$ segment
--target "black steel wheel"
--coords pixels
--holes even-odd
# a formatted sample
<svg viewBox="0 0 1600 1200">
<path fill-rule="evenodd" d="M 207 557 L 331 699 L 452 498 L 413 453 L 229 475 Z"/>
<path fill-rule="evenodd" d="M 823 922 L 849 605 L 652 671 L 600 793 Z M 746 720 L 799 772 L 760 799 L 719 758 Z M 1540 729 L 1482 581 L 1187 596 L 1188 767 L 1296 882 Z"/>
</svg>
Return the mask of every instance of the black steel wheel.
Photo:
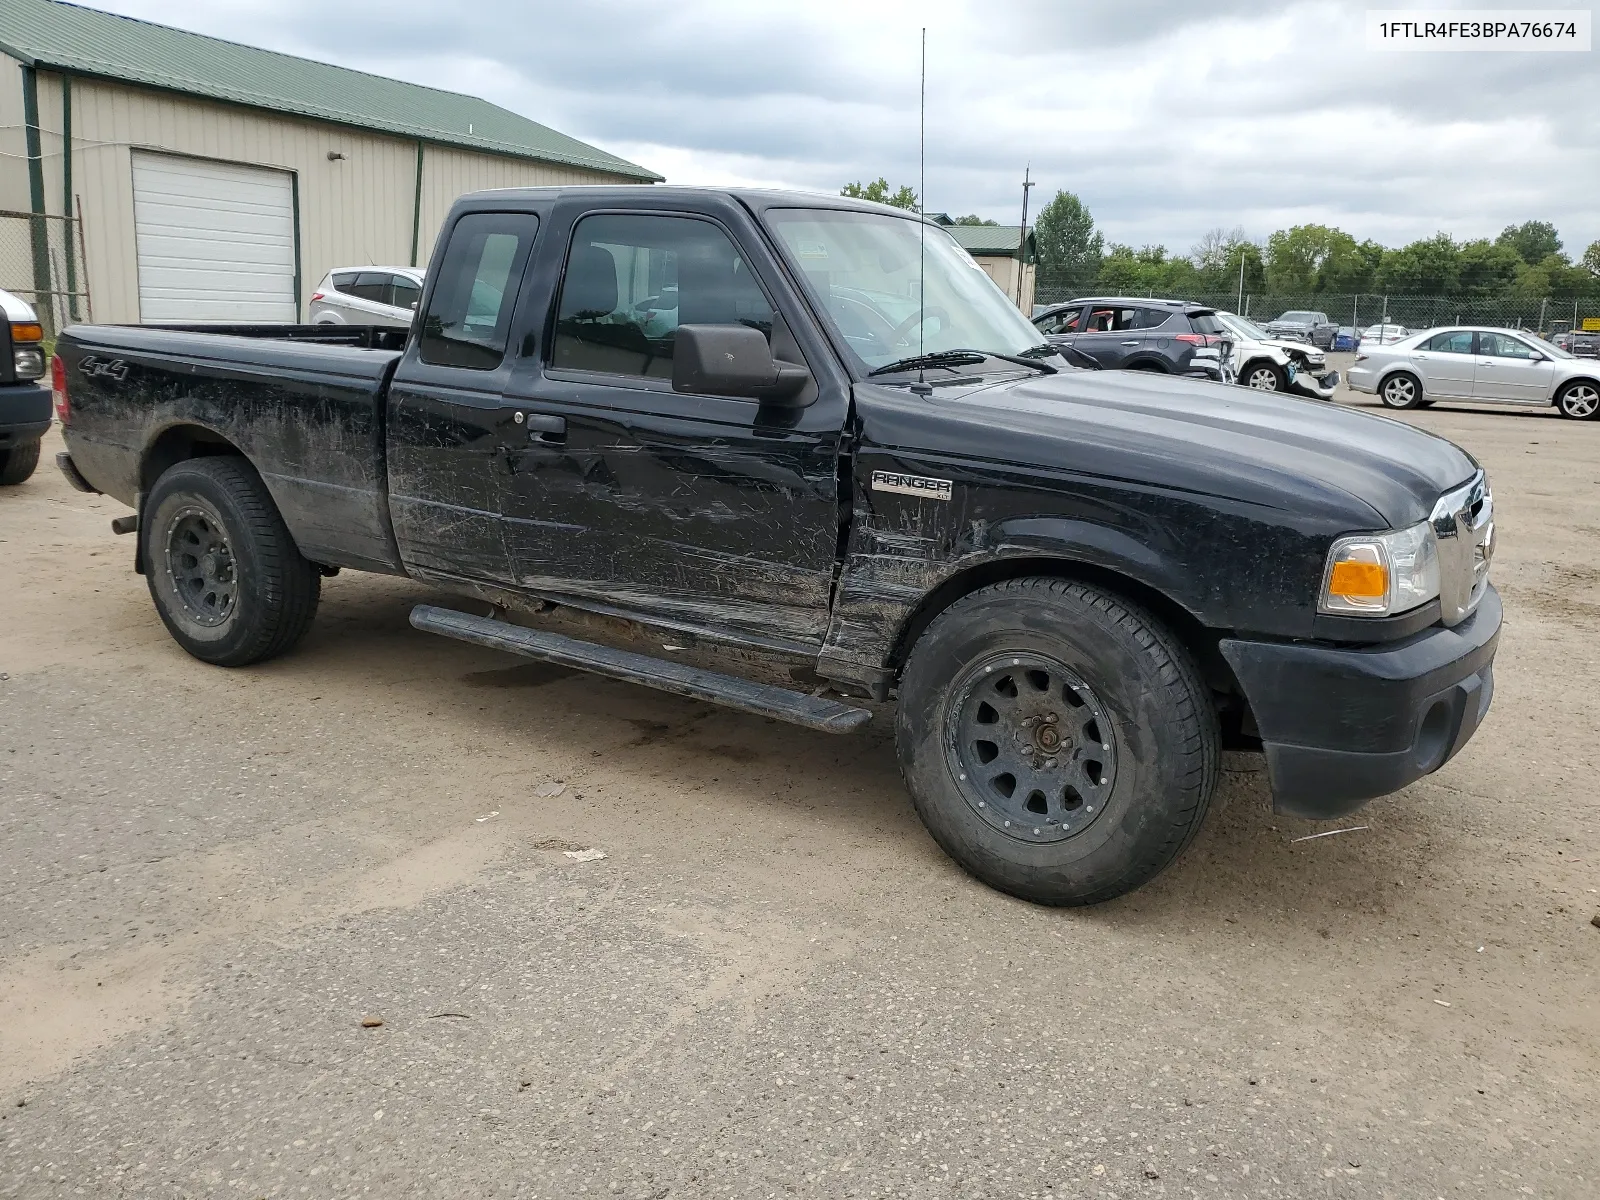
<svg viewBox="0 0 1600 1200">
<path fill-rule="evenodd" d="M 148 586 L 159 615 L 175 640 L 191 655 L 218 666 L 243 666 L 285 653 L 304 635 L 314 615 L 320 594 L 321 571 L 301 555 L 260 477 L 243 458 L 217 456 L 180 462 L 167 470 L 151 489 L 141 515 L 140 534 Z"/>
<path fill-rule="evenodd" d="M 170 512 L 165 538 L 165 555 L 160 567 L 166 571 L 189 619 L 204 627 L 220 626 L 231 615 L 237 594 L 238 579 L 232 551 L 223 528 L 222 519 L 207 503 L 193 502 Z"/>
<path fill-rule="evenodd" d="M 971 663 L 953 683 L 945 748 L 962 793 L 979 817 L 999 832 L 1031 843 L 1058 841 L 1083 831 L 1104 811 L 1117 776 L 1114 724 L 1093 690 L 1060 660 L 1046 654 L 1000 654 Z"/>
<path fill-rule="evenodd" d="M 1108 900 L 1142 885 L 1166 867 L 1198 831 L 1216 782 L 1221 752 L 1216 713 L 1193 656 L 1152 613 L 1113 593 L 1063 578 L 1023 578 L 983 587 L 958 600 L 931 622 L 913 645 L 900 681 L 895 737 L 901 768 L 918 814 L 939 845 L 962 867 L 990 886 L 1041 904 L 1080 905 Z"/>
</svg>

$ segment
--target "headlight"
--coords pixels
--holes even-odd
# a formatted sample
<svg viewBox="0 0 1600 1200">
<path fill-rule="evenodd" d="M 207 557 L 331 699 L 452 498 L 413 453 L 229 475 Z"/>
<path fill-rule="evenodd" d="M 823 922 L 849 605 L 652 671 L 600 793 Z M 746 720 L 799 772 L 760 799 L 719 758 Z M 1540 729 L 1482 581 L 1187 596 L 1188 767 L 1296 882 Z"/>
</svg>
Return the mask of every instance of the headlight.
<svg viewBox="0 0 1600 1200">
<path fill-rule="evenodd" d="M 42 350 L 36 347 L 26 347 L 14 349 L 14 370 L 16 378 L 23 380 L 37 379 L 44 374 L 44 360 Z"/>
<path fill-rule="evenodd" d="M 1330 551 L 1318 610 L 1329 614 L 1385 616 L 1410 610 L 1440 596 L 1440 578 L 1436 542 L 1428 521 L 1405 529 L 1381 534 L 1360 534 L 1337 539 Z"/>
</svg>

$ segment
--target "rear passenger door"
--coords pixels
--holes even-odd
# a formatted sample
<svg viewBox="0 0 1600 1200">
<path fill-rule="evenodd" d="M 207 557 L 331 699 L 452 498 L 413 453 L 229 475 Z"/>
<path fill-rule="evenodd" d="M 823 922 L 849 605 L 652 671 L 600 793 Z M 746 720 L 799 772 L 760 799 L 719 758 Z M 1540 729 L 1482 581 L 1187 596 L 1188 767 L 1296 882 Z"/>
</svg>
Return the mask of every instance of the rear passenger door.
<svg viewBox="0 0 1600 1200">
<path fill-rule="evenodd" d="M 500 525 L 509 487 L 502 435 L 502 397 L 517 359 L 510 337 L 511 323 L 540 220 L 534 213 L 468 212 L 446 232 L 446 249 L 428 294 L 419 332 L 411 338 L 390 386 L 387 425 L 390 511 L 402 559 L 411 574 L 442 580 L 513 581 Z"/>
<path fill-rule="evenodd" d="M 1469 397 L 1473 395 L 1475 370 L 1474 335 L 1469 329 L 1436 333 L 1411 352 L 1410 358 L 1422 380 L 1424 392 L 1429 397 Z"/>
<path fill-rule="evenodd" d="M 1140 310 L 1137 306 L 1099 303 L 1086 306 L 1082 327 L 1073 344 L 1076 348 L 1089 354 L 1108 369 L 1125 366 L 1145 345 L 1146 335 Z"/>
<path fill-rule="evenodd" d="M 504 506 L 504 534 L 513 575 L 529 591 L 670 623 L 724 630 L 782 648 L 815 652 L 824 638 L 840 529 L 839 454 L 848 401 L 847 381 L 824 371 L 825 348 L 804 349 L 781 312 L 803 312 L 782 273 L 773 266 L 747 213 L 733 202 L 711 198 L 704 211 L 674 210 L 643 199 L 649 210 L 589 211 L 574 203 L 558 223 L 571 236 L 546 240 L 537 274 L 550 279 L 552 315 L 541 354 L 524 360 L 508 390 L 501 427 L 510 475 Z M 748 398 L 677 394 L 671 388 L 675 333 L 681 324 L 741 324 L 765 332 L 778 358 L 808 365 L 818 385 L 813 404 L 778 409 Z"/>
</svg>

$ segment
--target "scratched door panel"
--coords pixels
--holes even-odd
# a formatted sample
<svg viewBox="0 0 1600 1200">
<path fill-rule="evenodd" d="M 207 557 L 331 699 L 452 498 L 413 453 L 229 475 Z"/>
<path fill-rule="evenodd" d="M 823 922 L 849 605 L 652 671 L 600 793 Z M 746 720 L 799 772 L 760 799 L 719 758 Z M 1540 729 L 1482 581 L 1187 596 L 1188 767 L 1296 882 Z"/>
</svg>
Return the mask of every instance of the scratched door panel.
<svg viewBox="0 0 1600 1200">
<path fill-rule="evenodd" d="M 685 624 L 728 628 L 755 639 L 815 650 L 825 633 L 838 526 L 837 421 L 821 412 L 783 413 L 743 401 L 545 379 L 537 397 L 507 398 L 523 412 L 563 416 L 566 441 L 554 445 L 519 432 L 513 415 L 502 422 L 514 447 L 507 455 L 506 545 L 517 584 L 534 591 L 562 594 Z"/>
</svg>

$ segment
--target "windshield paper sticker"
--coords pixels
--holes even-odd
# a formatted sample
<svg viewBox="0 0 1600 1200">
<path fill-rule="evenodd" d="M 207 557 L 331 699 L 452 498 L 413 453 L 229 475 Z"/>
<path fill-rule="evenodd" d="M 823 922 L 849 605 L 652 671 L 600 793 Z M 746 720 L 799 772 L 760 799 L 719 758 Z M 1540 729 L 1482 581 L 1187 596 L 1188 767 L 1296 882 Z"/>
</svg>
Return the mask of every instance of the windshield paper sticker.
<svg viewBox="0 0 1600 1200">
<path fill-rule="evenodd" d="M 933 500 L 950 501 L 952 492 L 952 481 L 948 480 L 882 471 L 874 471 L 872 475 L 872 489 L 916 496 Z"/>
</svg>

